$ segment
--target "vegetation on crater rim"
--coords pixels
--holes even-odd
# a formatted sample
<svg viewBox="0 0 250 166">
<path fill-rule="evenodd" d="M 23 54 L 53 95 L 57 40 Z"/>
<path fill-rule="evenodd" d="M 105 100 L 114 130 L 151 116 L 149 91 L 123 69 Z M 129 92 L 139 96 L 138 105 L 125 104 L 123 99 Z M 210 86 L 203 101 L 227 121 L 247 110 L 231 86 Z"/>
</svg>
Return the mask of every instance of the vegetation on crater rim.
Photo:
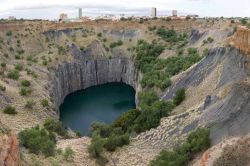
<svg viewBox="0 0 250 166">
<path fill-rule="evenodd" d="M 179 51 L 177 56 L 170 57 L 166 59 L 161 59 L 157 57 L 165 50 L 164 46 L 153 41 L 151 44 L 143 40 L 139 40 L 135 49 L 136 53 L 135 62 L 136 67 L 143 73 L 143 77 L 140 83 L 144 89 L 138 93 L 138 98 L 140 102 L 137 109 L 131 110 L 123 114 L 114 121 L 111 125 L 95 122 L 91 125 L 90 136 L 92 137 L 91 144 L 88 149 L 90 156 L 96 158 L 98 163 L 106 164 L 107 160 L 102 154 L 103 150 L 113 151 L 117 148 L 129 144 L 129 136 L 132 136 L 158 126 L 162 117 L 169 116 L 170 112 L 185 99 L 185 89 L 183 88 L 177 90 L 173 101 L 167 101 L 160 100 L 154 89 L 154 87 L 164 90 L 171 85 L 171 77 L 177 74 L 181 71 L 184 71 L 201 59 L 196 49 L 192 48 L 187 49 L 188 54 L 184 56 L 183 51 Z M 186 35 L 180 35 L 178 36 L 174 30 L 166 30 L 162 28 L 159 28 L 156 33 L 168 42 L 174 43 L 185 40 Z"/>
</svg>

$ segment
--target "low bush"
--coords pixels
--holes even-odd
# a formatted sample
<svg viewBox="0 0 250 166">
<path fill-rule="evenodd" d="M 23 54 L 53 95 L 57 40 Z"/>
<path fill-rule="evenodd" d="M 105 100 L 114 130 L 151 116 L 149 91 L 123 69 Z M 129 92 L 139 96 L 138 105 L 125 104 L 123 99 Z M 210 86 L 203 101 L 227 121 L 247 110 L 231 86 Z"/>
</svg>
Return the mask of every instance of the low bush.
<svg viewBox="0 0 250 166">
<path fill-rule="evenodd" d="M 61 122 L 51 118 L 49 118 L 45 120 L 44 127 L 45 129 L 52 133 L 57 133 L 59 135 L 65 137 L 63 138 L 68 138 L 68 133 L 67 129 L 62 126 Z"/>
<path fill-rule="evenodd" d="M 43 99 L 41 102 L 41 105 L 44 107 L 48 107 L 49 105 L 49 103 L 47 99 Z"/>
<path fill-rule="evenodd" d="M 69 147 L 67 147 L 64 152 L 63 155 L 65 160 L 69 161 L 73 160 L 74 155 L 74 151 Z"/>
<path fill-rule="evenodd" d="M 211 43 L 215 40 L 211 37 L 208 37 L 207 40 L 210 44 Z"/>
<path fill-rule="evenodd" d="M 25 87 L 29 87 L 31 84 L 29 80 L 22 80 L 21 83 L 21 85 Z"/>
<path fill-rule="evenodd" d="M 28 88 L 23 87 L 23 88 L 20 89 L 19 94 L 22 96 L 27 96 L 31 94 L 32 92 L 32 90 Z"/>
<path fill-rule="evenodd" d="M 179 105 L 184 99 L 185 101 L 185 89 L 184 88 L 180 88 L 179 90 L 178 88 L 173 99 L 173 103 L 176 105 Z"/>
<path fill-rule="evenodd" d="M 28 100 L 25 105 L 25 108 L 32 109 L 33 109 L 33 107 L 35 104 L 36 103 L 32 100 Z"/>
<path fill-rule="evenodd" d="M 8 30 L 10 31 L 7 31 L 6 36 L 12 36 L 13 32 L 12 34 L 12 31 Z"/>
<path fill-rule="evenodd" d="M 104 139 L 99 138 L 101 137 L 95 136 L 97 137 L 92 137 L 91 143 L 88 147 L 88 151 L 91 157 L 96 158 L 101 158 L 102 156 L 101 152 L 102 153 L 104 149 L 104 147 L 103 147 L 105 143 Z"/>
<path fill-rule="evenodd" d="M 140 105 L 139 106 L 143 108 L 143 107 L 150 106 L 155 102 L 159 100 L 159 98 L 155 92 L 151 90 L 152 91 L 144 92 L 139 92 L 138 94 L 138 98 L 140 102 Z"/>
<path fill-rule="evenodd" d="M 102 37 L 102 33 L 100 31 L 97 35 L 98 37 Z"/>
<path fill-rule="evenodd" d="M 3 109 L 3 112 L 6 114 L 11 114 L 12 115 L 17 114 L 15 107 L 9 105 L 7 106 Z"/>
<path fill-rule="evenodd" d="M 203 51 L 202 57 L 203 56 L 204 57 L 208 55 L 209 53 L 209 49 L 207 48 L 206 47 Z"/>
<path fill-rule="evenodd" d="M 172 151 L 167 150 L 163 150 L 155 159 L 151 161 L 151 166 L 161 166 L 165 165 L 178 166 L 184 166 L 188 165 L 188 162 L 192 160 L 194 157 L 194 155 L 209 148 L 210 144 L 209 134 L 209 130 L 204 128 L 199 128 L 194 131 L 190 133 L 188 137 L 186 142 Z"/>
<path fill-rule="evenodd" d="M 2 68 L 6 68 L 6 63 L 2 62 L 1 65 Z"/>
<path fill-rule="evenodd" d="M 40 129 L 38 125 L 37 127 L 23 130 L 19 134 L 19 138 L 21 143 L 24 147 L 28 148 L 31 153 L 40 154 L 38 153 L 43 153 L 46 157 L 51 156 L 53 156 L 55 153 L 55 146 L 56 148 L 55 141 L 55 136 L 47 131 L 43 128 Z"/>
<path fill-rule="evenodd" d="M 92 122 L 91 126 L 90 131 L 91 136 L 95 135 L 99 135 L 100 137 L 105 138 L 109 137 L 112 133 L 113 129 L 111 126 L 101 122 Z"/>
<path fill-rule="evenodd" d="M 110 44 L 110 48 L 115 48 L 115 47 L 123 45 L 123 42 L 120 40 L 116 41 L 118 42 L 113 42 Z"/>
<path fill-rule="evenodd" d="M 4 92 L 5 90 L 6 92 L 6 87 L 2 85 L 0 85 L 0 91 Z"/>
<path fill-rule="evenodd" d="M 19 78 L 19 71 L 17 70 L 11 70 L 13 71 L 9 71 L 9 74 L 8 72 L 7 77 L 14 80 L 18 80 Z"/>
<path fill-rule="evenodd" d="M 127 134 L 123 134 L 125 135 L 112 135 L 109 137 L 108 138 L 105 142 L 104 146 L 106 150 L 111 151 L 116 151 L 114 150 L 118 147 L 121 147 L 125 145 L 129 144 L 129 135 Z"/>
<path fill-rule="evenodd" d="M 123 131 L 127 131 L 129 127 L 133 124 L 135 119 L 141 114 L 141 113 L 142 112 L 137 109 L 132 109 L 134 110 L 130 110 L 124 113 L 115 120 L 112 124 L 113 127 L 118 127 L 122 128 Z"/>
<path fill-rule="evenodd" d="M 58 54 L 61 55 L 65 55 L 66 54 L 66 50 L 63 46 L 59 46 L 57 47 L 58 49 Z"/>
<path fill-rule="evenodd" d="M 176 31 L 172 29 L 167 29 L 160 27 L 162 28 L 158 28 L 156 34 L 160 36 L 163 40 L 165 40 L 169 42 L 175 42 L 179 39 L 178 38 Z"/>
</svg>

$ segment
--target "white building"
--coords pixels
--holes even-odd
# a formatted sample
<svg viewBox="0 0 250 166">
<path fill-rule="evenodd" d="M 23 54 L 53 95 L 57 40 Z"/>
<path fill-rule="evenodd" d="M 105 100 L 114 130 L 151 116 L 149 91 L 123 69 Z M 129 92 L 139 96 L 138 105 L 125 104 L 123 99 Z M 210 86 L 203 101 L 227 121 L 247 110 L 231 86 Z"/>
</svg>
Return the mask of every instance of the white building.
<svg viewBox="0 0 250 166">
<path fill-rule="evenodd" d="M 17 19 L 13 16 L 9 16 L 8 19 L 8 20 L 12 21 Z"/>
<path fill-rule="evenodd" d="M 157 9 L 154 7 L 152 7 L 151 12 L 151 17 L 153 17 L 153 18 L 157 16 Z"/>
<path fill-rule="evenodd" d="M 177 10 L 173 10 L 172 12 L 172 16 L 175 17 L 177 17 Z"/>
<path fill-rule="evenodd" d="M 78 11 L 78 15 L 79 19 L 82 18 L 82 8 L 79 8 Z"/>
</svg>

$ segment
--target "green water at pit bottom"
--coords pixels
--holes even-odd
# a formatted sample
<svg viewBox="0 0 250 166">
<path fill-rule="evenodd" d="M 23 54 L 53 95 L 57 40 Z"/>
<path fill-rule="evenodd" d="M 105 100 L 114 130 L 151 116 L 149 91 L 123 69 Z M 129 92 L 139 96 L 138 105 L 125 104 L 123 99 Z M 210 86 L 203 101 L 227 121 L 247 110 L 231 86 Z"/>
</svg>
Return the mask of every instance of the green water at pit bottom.
<svg viewBox="0 0 250 166">
<path fill-rule="evenodd" d="M 60 120 L 64 126 L 69 128 L 74 131 L 79 132 L 83 135 L 87 135 L 89 133 L 89 129 L 92 122 L 96 121 L 103 122 L 110 124 L 118 117 L 123 113 L 127 111 L 136 107 L 135 102 L 135 93 L 134 89 L 130 86 L 123 83 L 109 83 L 107 84 L 99 85 L 95 86 L 69 94 L 65 99 L 63 103 L 60 107 Z"/>
</svg>

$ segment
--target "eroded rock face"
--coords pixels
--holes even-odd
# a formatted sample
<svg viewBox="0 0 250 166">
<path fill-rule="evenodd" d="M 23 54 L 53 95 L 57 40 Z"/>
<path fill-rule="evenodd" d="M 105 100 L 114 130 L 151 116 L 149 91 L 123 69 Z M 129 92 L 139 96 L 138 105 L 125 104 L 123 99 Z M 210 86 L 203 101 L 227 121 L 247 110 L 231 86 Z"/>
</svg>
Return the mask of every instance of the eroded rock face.
<svg viewBox="0 0 250 166">
<path fill-rule="evenodd" d="M 12 135 L 0 134 L 0 165 L 3 166 L 18 166 L 19 164 L 19 143 L 16 136 L 14 135 Z"/>
<path fill-rule="evenodd" d="M 65 62 L 59 66 L 52 77 L 52 94 L 54 99 L 55 106 L 57 110 L 64 100 L 67 95 L 75 91 L 84 89 L 92 86 L 97 85 L 113 82 L 122 82 L 127 84 L 131 86 L 136 90 L 138 87 L 138 73 L 134 65 L 133 61 L 126 57 L 122 54 L 115 55 L 111 58 L 107 58 L 106 54 L 99 44 L 95 41 L 84 51 L 80 51 L 76 46 L 72 45 L 71 47 L 71 51 L 74 58 L 74 61 L 70 63 Z"/>
<path fill-rule="evenodd" d="M 234 47 L 238 48 L 238 49 L 246 54 L 250 55 L 250 29 L 249 29 L 245 27 L 240 26 L 236 28 L 238 29 L 237 30 L 235 34 L 231 39 L 231 43 Z"/>
</svg>

